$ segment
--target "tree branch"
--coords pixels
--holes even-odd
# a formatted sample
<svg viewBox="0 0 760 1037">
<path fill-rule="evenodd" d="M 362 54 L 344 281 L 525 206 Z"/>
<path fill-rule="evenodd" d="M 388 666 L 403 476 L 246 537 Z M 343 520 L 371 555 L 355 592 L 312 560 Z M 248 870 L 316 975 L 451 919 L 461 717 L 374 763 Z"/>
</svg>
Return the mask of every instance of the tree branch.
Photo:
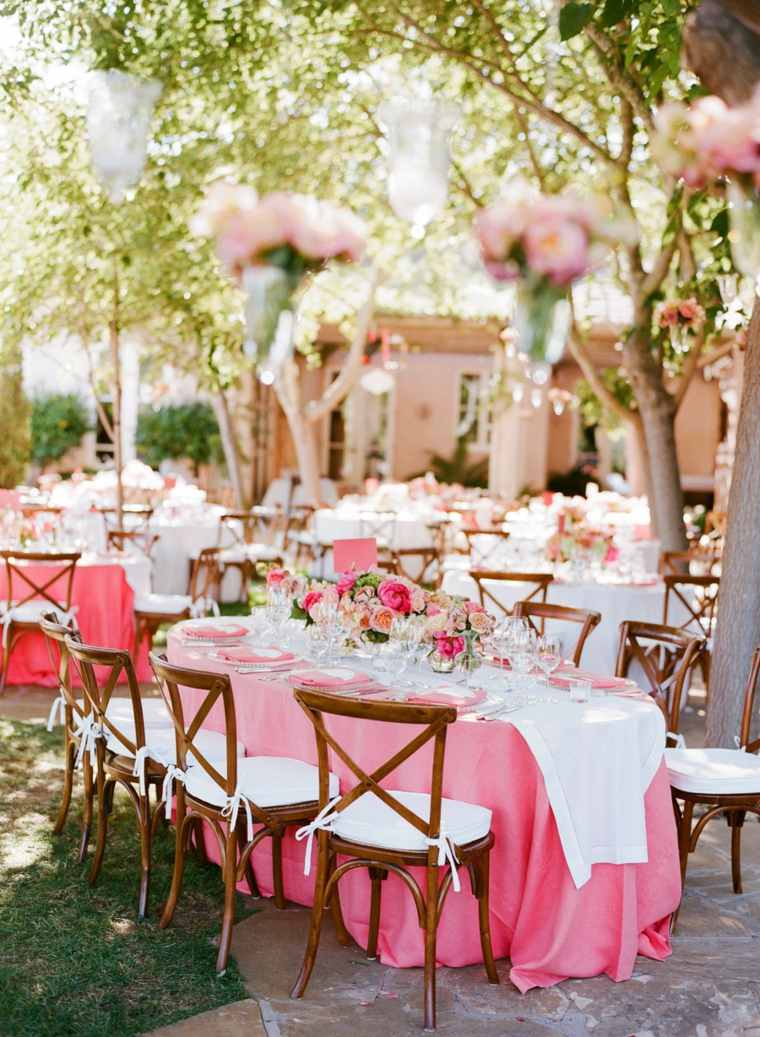
<svg viewBox="0 0 760 1037">
<path fill-rule="evenodd" d="M 372 271 L 367 299 L 358 315 L 354 335 L 345 360 L 338 376 L 324 392 L 320 399 L 309 402 L 304 409 L 306 420 L 310 423 L 314 423 L 325 417 L 340 404 L 355 384 L 362 363 L 369 326 L 373 316 L 375 295 L 379 280 L 377 269 Z"/>
<path fill-rule="evenodd" d="M 703 330 L 694 337 L 694 341 L 690 350 L 686 357 L 681 374 L 676 384 L 673 394 L 676 414 L 682 404 L 698 365 L 699 360 L 706 342 L 706 337 Z"/>
<path fill-rule="evenodd" d="M 458 177 L 461 183 L 462 190 L 476 207 L 481 208 L 484 206 L 483 200 L 476 194 L 468 177 L 458 162 L 452 158 L 451 165 Z"/>
<path fill-rule="evenodd" d="M 585 33 L 598 51 L 606 60 L 604 67 L 610 83 L 617 92 L 626 99 L 647 129 L 652 129 L 654 124 L 653 114 L 640 86 L 623 64 L 616 46 L 602 30 L 592 20 L 585 28 Z"/>
</svg>

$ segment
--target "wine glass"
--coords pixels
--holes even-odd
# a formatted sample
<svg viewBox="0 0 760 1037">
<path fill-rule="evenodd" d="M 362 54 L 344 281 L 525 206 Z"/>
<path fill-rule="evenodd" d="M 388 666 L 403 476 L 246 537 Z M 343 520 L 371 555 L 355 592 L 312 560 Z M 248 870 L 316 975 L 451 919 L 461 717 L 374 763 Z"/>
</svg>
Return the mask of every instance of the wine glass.
<svg viewBox="0 0 760 1037">
<path fill-rule="evenodd" d="M 549 678 L 558 668 L 562 662 L 560 641 L 556 636 L 544 635 L 539 638 L 537 644 L 536 661 L 544 675 L 546 686 L 549 687 Z"/>
</svg>

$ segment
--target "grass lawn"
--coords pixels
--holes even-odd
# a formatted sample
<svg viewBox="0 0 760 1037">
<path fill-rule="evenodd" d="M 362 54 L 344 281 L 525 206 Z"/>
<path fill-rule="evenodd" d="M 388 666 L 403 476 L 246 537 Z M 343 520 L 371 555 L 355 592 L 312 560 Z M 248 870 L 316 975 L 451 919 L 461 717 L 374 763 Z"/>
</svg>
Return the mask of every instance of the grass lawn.
<svg viewBox="0 0 760 1037">
<path fill-rule="evenodd" d="M 139 852 L 132 808 L 125 791 L 118 789 L 103 869 L 96 888 L 86 882 L 87 864 L 79 866 L 76 857 L 81 802 L 77 790 L 64 834 L 52 836 L 52 823 L 59 800 L 62 770 L 62 731 L 48 734 L 43 725 L 0 720 L 0 1035 L 51 1035 L 134 1035 L 247 996 L 233 960 L 222 978 L 215 976 L 215 939 L 219 931 L 223 890 L 218 868 L 188 859 L 184 890 L 172 927 L 160 932 L 156 914 L 168 891 L 173 847 L 173 827 L 160 830 L 154 848 L 150 920 L 139 925 L 135 920 Z M 240 897 L 238 918 L 250 912 L 251 901 Z"/>
</svg>

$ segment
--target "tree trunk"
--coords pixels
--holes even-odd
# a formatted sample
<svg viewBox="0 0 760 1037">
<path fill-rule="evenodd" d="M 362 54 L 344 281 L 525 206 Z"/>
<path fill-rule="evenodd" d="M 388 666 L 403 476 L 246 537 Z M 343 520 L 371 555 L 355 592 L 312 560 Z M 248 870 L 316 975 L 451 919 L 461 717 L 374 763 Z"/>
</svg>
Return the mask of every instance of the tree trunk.
<svg viewBox="0 0 760 1037">
<path fill-rule="evenodd" d="M 283 403 L 295 449 L 304 502 L 318 507 L 320 501 L 320 475 L 317 446 L 316 425 L 308 421 L 300 408 L 289 406 Z"/>
<path fill-rule="evenodd" d="M 733 746 L 733 738 L 738 733 L 744 686 L 749 672 L 752 651 L 760 642 L 760 537 L 758 533 L 758 517 L 760 513 L 760 341 L 760 303 L 756 300 L 749 330 L 749 340 L 745 358 L 742 396 L 737 432 L 737 442 L 729 500 L 726 542 L 722 562 L 720 601 L 713 657 L 710 704 L 707 720 L 707 745 Z"/>
<path fill-rule="evenodd" d="M 122 529 L 124 500 L 122 475 L 123 469 L 123 451 L 121 418 L 122 400 L 122 389 L 119 326 L 118 320 L 119 312 L 119 284 L 117 268 L 114 264 L 113 303 L 112 318 L 109 324 L 109 332 L 110 348 L 113 371 L 112 396 L 112 422 L 115 472 L 116 476 L 116 518 L 117 528 Z"/>
<path fill-rule="evenodd" d="M 246 508 L 246 503 L 239 446 L 226 394 L 221 388 L 213 397 L 213 405 L 219 427 L 226 467 L 233 489 L 236 508 L 241 509 Z"/>
<path fill-rule="evenodd" d="M 647 449 L 650 507 L 656 532 L 661 541 L 663 550 L 683 550 L 687 546 L 683 515 L 684 502 L 676 449 L 675 430 L 675 407 L 672 398 L 664 391 L 653 400 L 647 399 L 647 393 L 639 403 L 643 421 L 644 435 Z"/>
</svg>

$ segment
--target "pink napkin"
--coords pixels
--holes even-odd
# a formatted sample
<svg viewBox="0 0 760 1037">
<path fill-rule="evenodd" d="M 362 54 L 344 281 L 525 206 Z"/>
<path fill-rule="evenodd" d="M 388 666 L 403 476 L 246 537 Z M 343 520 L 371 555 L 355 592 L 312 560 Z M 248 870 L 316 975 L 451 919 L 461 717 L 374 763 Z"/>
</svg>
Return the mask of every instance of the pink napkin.
<svg viewBox="0 0 760 1037">
<path fill-rule="evenodd" d="M 608 689 L 627 688 L 630 686 L 627 680 L 623 678 L 599 676 L 579 671 L 567 671 L 568 677 L 556 676 L 550 677 L 550 682 L 553 686 L 563 688 L 569 688 L 572 682 L 578 680 L 590 681 L 592 688 L 601 689 Z"/>
<path fill-rule="evenodd" d="M 294 661 L 296 657 L 293 653 L 272 649 L 252 650 L 241 647 L 218 649 L 218 657 L 231 662 L 240 663 L 265 664 L 270 663 L 274 665 Z"/>
<path fill-rule="evenodd" d="M 405 701 L 410 703 L 435 705 L 454 706 L 461 712 L 466 712 L 484 701 L 487 696 L 483 689 L 475 689 L 471 691 L 461 690 L 445 687 L 431 689 L 417 695 L 407 696 Z"/>
<path fill-rule="evenodd" d="M 246 627 L 229 624 L 223 627 L 209 623 L 201 625 L 191 626 L 183 628 L 182 633 L 187 636 L 192 638 L 213 639 L 226 639 L 245 636 L 250 632 Z"/>
<path fill-rule="evenodd" d="M 371 678 L 366 674 L 347 670 L 340 670 L 340 676 L 338 670 L 319 670 L 315 669 L 297 671 L 291 674 L 291 680 L 303 686 L 312 686 L 324 688 L 342 688 L 369 683 Z"/>
</svg>

